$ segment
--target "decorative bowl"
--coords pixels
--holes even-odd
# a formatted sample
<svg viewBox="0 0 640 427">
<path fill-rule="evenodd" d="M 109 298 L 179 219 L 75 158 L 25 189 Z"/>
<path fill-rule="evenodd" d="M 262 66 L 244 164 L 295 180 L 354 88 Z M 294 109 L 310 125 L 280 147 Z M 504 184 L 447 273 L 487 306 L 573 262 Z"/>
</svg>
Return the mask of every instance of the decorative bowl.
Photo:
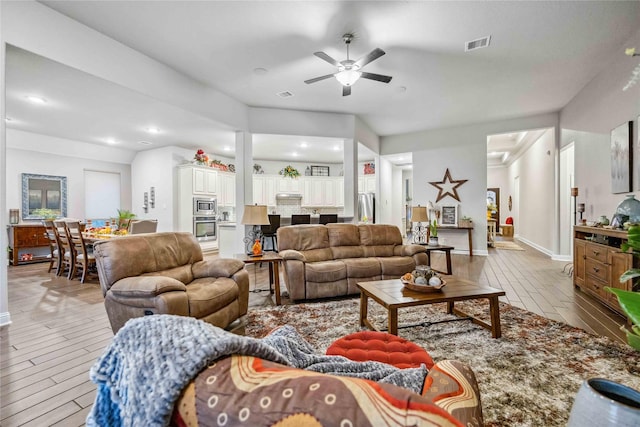
<svg viewBox="0 0 640 427">
<path fill-rule="evenodd" d="M 400 279 L 403 284 L 404 284 L 405 288 L 415 291 L 420 292 L 438 292 L 446 285 L 446 281 L 442 280 L 440 285 L 435 286 L 427 285 L 420 285 L 416 284 L 412 281 L 408 281 L 403 279 Z"/>
</svg>

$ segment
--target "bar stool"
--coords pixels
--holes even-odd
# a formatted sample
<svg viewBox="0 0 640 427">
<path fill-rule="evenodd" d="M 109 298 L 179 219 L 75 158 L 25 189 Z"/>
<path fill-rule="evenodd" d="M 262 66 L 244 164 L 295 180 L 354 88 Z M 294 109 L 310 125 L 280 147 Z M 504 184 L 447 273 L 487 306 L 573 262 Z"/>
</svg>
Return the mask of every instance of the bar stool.
<svg viewBox="0 0 640 427">
<path fill-rule="evenodd" d="M 311 222 L 311 218 L 309 214 L 293 214 L 291 217 L 291 225 L 304 224 L 310 224 Z"/>
<path fill-rule="evenodd" d="M 267 238 L 271 240 L 272 249 L 276 252 L 278 252 L 277 247 L 277 231 L 280 226 L 280 215 L 268 215 L 269 220 L 270 224 L 261 226 L 262 236 L 262 245 L 264 249 L 264 243 Z"/>
<path fill-rule="evenodd" d="M 338 221 L 338 215 L 336 214 L 320 214 L 319 219 L 319 224 L 321 224 L 325 225 L 329 223 L 337 223 Z"/>
</svg>

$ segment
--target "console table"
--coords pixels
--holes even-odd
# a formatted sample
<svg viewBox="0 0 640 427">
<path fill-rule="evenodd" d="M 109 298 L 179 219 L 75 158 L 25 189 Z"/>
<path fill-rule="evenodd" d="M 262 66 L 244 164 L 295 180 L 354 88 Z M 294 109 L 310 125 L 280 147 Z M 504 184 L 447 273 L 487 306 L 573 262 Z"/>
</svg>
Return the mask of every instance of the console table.
<svg viewBox="0 0 640 427">
<path fill-rule="evenodd" d="M 620 307 L 616 296 L 604 290 L 606 286 L 632 291 L 632 279 L 620 284 L 619 276 L 634 265 L 633 254 L 622 252 L 620 247 L 627 239 L 627 231 L 584 226 L 574 226 L 574 259 L 573 280 L 574 286 L 593 296 L 613 310 L 624 315 L 624 311 Z"/>
<path fill-rule="evenodd" d="M 472 243 L 473 241 L 472 237 L 473 231 L 473 226 L 439 226 L 438 225 L 437 230 L 466 230 L 468 235 L 469 251 L 469 256 L 473 256 L 473 247 Z"/>
<path fill-rule="evenodd" d="M 17 265 L 25 263 L 50 261 L 47 257 L 49 254 L 49 241 L 46 235 L 46 230 L 44 226 L 35 223 L 33 224 L 19 224 L 7 226 L 9 245 L 11 249 L 12 255 L 10 259 L 12 265 Z M 32 255 L 32 258 L 28 260 L 21 260 L 21 255 L 27 253 L 26 249 L 36 249 Z M 47 248 L 46 252 L 42 248 Z"/>
</svg>

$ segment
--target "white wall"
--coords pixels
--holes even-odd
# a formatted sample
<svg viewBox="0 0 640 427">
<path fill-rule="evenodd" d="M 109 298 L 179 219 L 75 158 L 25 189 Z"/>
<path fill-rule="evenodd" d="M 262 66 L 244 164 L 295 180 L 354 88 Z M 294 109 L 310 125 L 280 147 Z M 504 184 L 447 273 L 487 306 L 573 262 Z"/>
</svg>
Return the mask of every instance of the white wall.
<svg viewBox="0 0 640 427">
<path fill-rule="evenodd" d="M 513 184 L 515 177 L 519 177 L 520 188 L 517 193 L 511 186 L 509 190 L 511 194 L 520 194 L 520 200 L 517 201 L 519 210 L 512 215 L 514 219 L 514 230 L 519 238 L 551 255 L 558 252 L 552 250 L 555 240 L 555 199 L 556 195 L 555 186 L 555 144 L 554 129 L 548 129 L 540 137 L 523 155 L 513 162 L 509 168 L 509 183 Z"/>
<path fill-rule="evenodd" d="M 9 325 L 11 321 L 8 304 L 7 267 L 7 262 L 0 262 L 0 326 Z M 0 30 L 0 95 L 0 117 L 6 117 L 5 108 L 5 46 L 4 37 Z M 6 199 L 6 174 L 0 173 L 0 229 L 3 231 L 8 223 L 8 211 Z M 6 129 L 4 120 L 0 120 L 0 171 L 6 171 Z M 7 233 L 0 233 L 0 248 L 7 248 Z M 0 22 L 2 22 L 3 16 L 3 9 L 0 4 Z"/>
<path fill-rule="evenodd" d="M 621 90 L 629 80 L 634 69 L 640 62 L 640 58 L 624 56 L 624 47 L 640 47 L 640 30 L 617 51 L 612 52 L 606 66 L 561 112 L 560 117 L 562 146 L 575 141 L 575 184 L 579 189 L 578 203 L 585 203 L 586 207 L 585 217 L 589 220 L 595 220 L 601 215 L 606 215 L 610 220 L 618 204 L 624 200 L 625 194 L 612 194 L 611 189 L 610 156 L 610 131 L 626 121 L 634 121 L 632 146 L 634 163 L 633 172 L 633 194 L 640 198 L 640 171 L 638 167 L 640 156 L 640 143 L 638 137 L 638 126 L 640 111 L 640 82 L 626 91 Z"/>
<path fill-rule="evenodd" d="M 575 144 L 571 143 L 561 149 L 560 158 L 560 248 L 560 254 L 572 255 L 573 244 L 572 227 L 574 223 L 574 214 L 577 210 L 577 205 L 574 207 L 574 201 L 571 195 L 571 188 L 575 186 L 575 170 L 574 166 L 575 162 Z M 576 223 L 579 222 L 579 216 L 576 212 L 575 217 Z"/>
<path fill-rule="evenodd" d="M 258 160 L 254 159 L 254 163 L 261 165 L 265 174 L 278 174 L 286 166 L 290 165 L 297 169 L 300 174 L 304 177 L 306 168 L 312 165 L 317 166 L 328 166 L 329 168 L 330 176 L 340 176 L 343 171 L 344 167 L 343 163 L 327 163 L 315 162 L 311 163 L 307 162 L 299 162 L 284 160 L 277 161 L 265 160 Z"/>
<path fill-rule="evenodd" d="M 131 168 L 128 164 L 99 160 L 101 153 L 98 149 L 93 158 L 84 157 L 79 160 L 80 153 L 85 156 L 92 155 L 91 150 L 79 150 L 75 156 L 66 155 L 58 155 L 29 149 L 15 148 L 24 146 L 28 148 L 34 144 L 41 146 L 59 146 L 62 152 L 66 152 L 70 147 L 76 147 L 80 144 L 85 145 L 93 145 L 48 136 L 12 130 L 7 130 L 7 145 L 6 156 L 7 160 L 6 177 L 7 183 L 6 203 L 9 208 L 21 208 L 21 173 L 28 173 L 61 176 L 67 176 L 67 189 L 68 197 L 67 216 L 72 218 L 85 219 L 85 203 L 84 170 L 90 170 L 119 173 L 121 177 L 121 190 L 120 199 L 122 209 L 131 209 Z"/>
<path fill-rule="evenodd" d="M 460 216 L 465 215 L 472 217 L 475 227 L 473 232 L 474 248 L 474 254 L 486 254 L 486 157 L 486 144 L 472 144 L 449 146 L 440 145 L 431 141 L 424 141 L 423 145 L 430 145 L 428 149 L 413 152 L 413 195 L 412 205 L 418 205 L 427 206 L 430 200 L 438 207 L 460 205 Z M 428 183 L 442 181 L 448 167 L 452 180 L 458 180 L 467 179 L 468 181 L 458 187 L 457 191 L 460 201 L 448 196 L 436 203 L 439 190 Z M 454 231 L 443 231 L 439 233 L 439 239 L 444 239 L 446 244 L 455 246 L 457 250 L 468 250 L 467 232 Z"/>
</svg>

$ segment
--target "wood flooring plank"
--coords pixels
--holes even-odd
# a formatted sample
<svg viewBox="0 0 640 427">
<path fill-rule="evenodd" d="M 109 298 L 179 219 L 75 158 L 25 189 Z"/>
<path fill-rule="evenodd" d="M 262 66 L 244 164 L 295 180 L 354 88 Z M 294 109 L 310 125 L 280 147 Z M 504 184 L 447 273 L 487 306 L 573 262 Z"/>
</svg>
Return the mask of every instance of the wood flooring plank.
<svg viewBox="0 0 640 427">
<path fill-rule="evenodd" d="M 74 401 L 70 401 L 28 422 L 20 425 L 23 427 L 36 427 L 49 426 L 58 422 L 64 420 L 83 409 L 77 405 Z"/>
<path fill-rule="evenodd" d="M 56 384 L 53 380 L 48 377 L 24 387 L 15 390 L 10 384 L 0 395 L 0 407 L 3 408 L 6 406 L 30 396 L 41 391 L 42 390 Z"/>
<path fill-rule="evenodd" d="M 92 406 L 94 404 L 96 395 L 97 394 L 97 390 L 92 390 L 92 391 L 81 396 L 75 399 L 74 401 L 83 408 Z"/>
<path fill-rule="evenodd" d="M 85 426 L 87 417 L 91 409 L 90 405 L 89 407 L 85 407 L 74 413 L 68 417 L 63 419 L 50 426 L 54 427 L 78 427 Z"/>
</svg>

